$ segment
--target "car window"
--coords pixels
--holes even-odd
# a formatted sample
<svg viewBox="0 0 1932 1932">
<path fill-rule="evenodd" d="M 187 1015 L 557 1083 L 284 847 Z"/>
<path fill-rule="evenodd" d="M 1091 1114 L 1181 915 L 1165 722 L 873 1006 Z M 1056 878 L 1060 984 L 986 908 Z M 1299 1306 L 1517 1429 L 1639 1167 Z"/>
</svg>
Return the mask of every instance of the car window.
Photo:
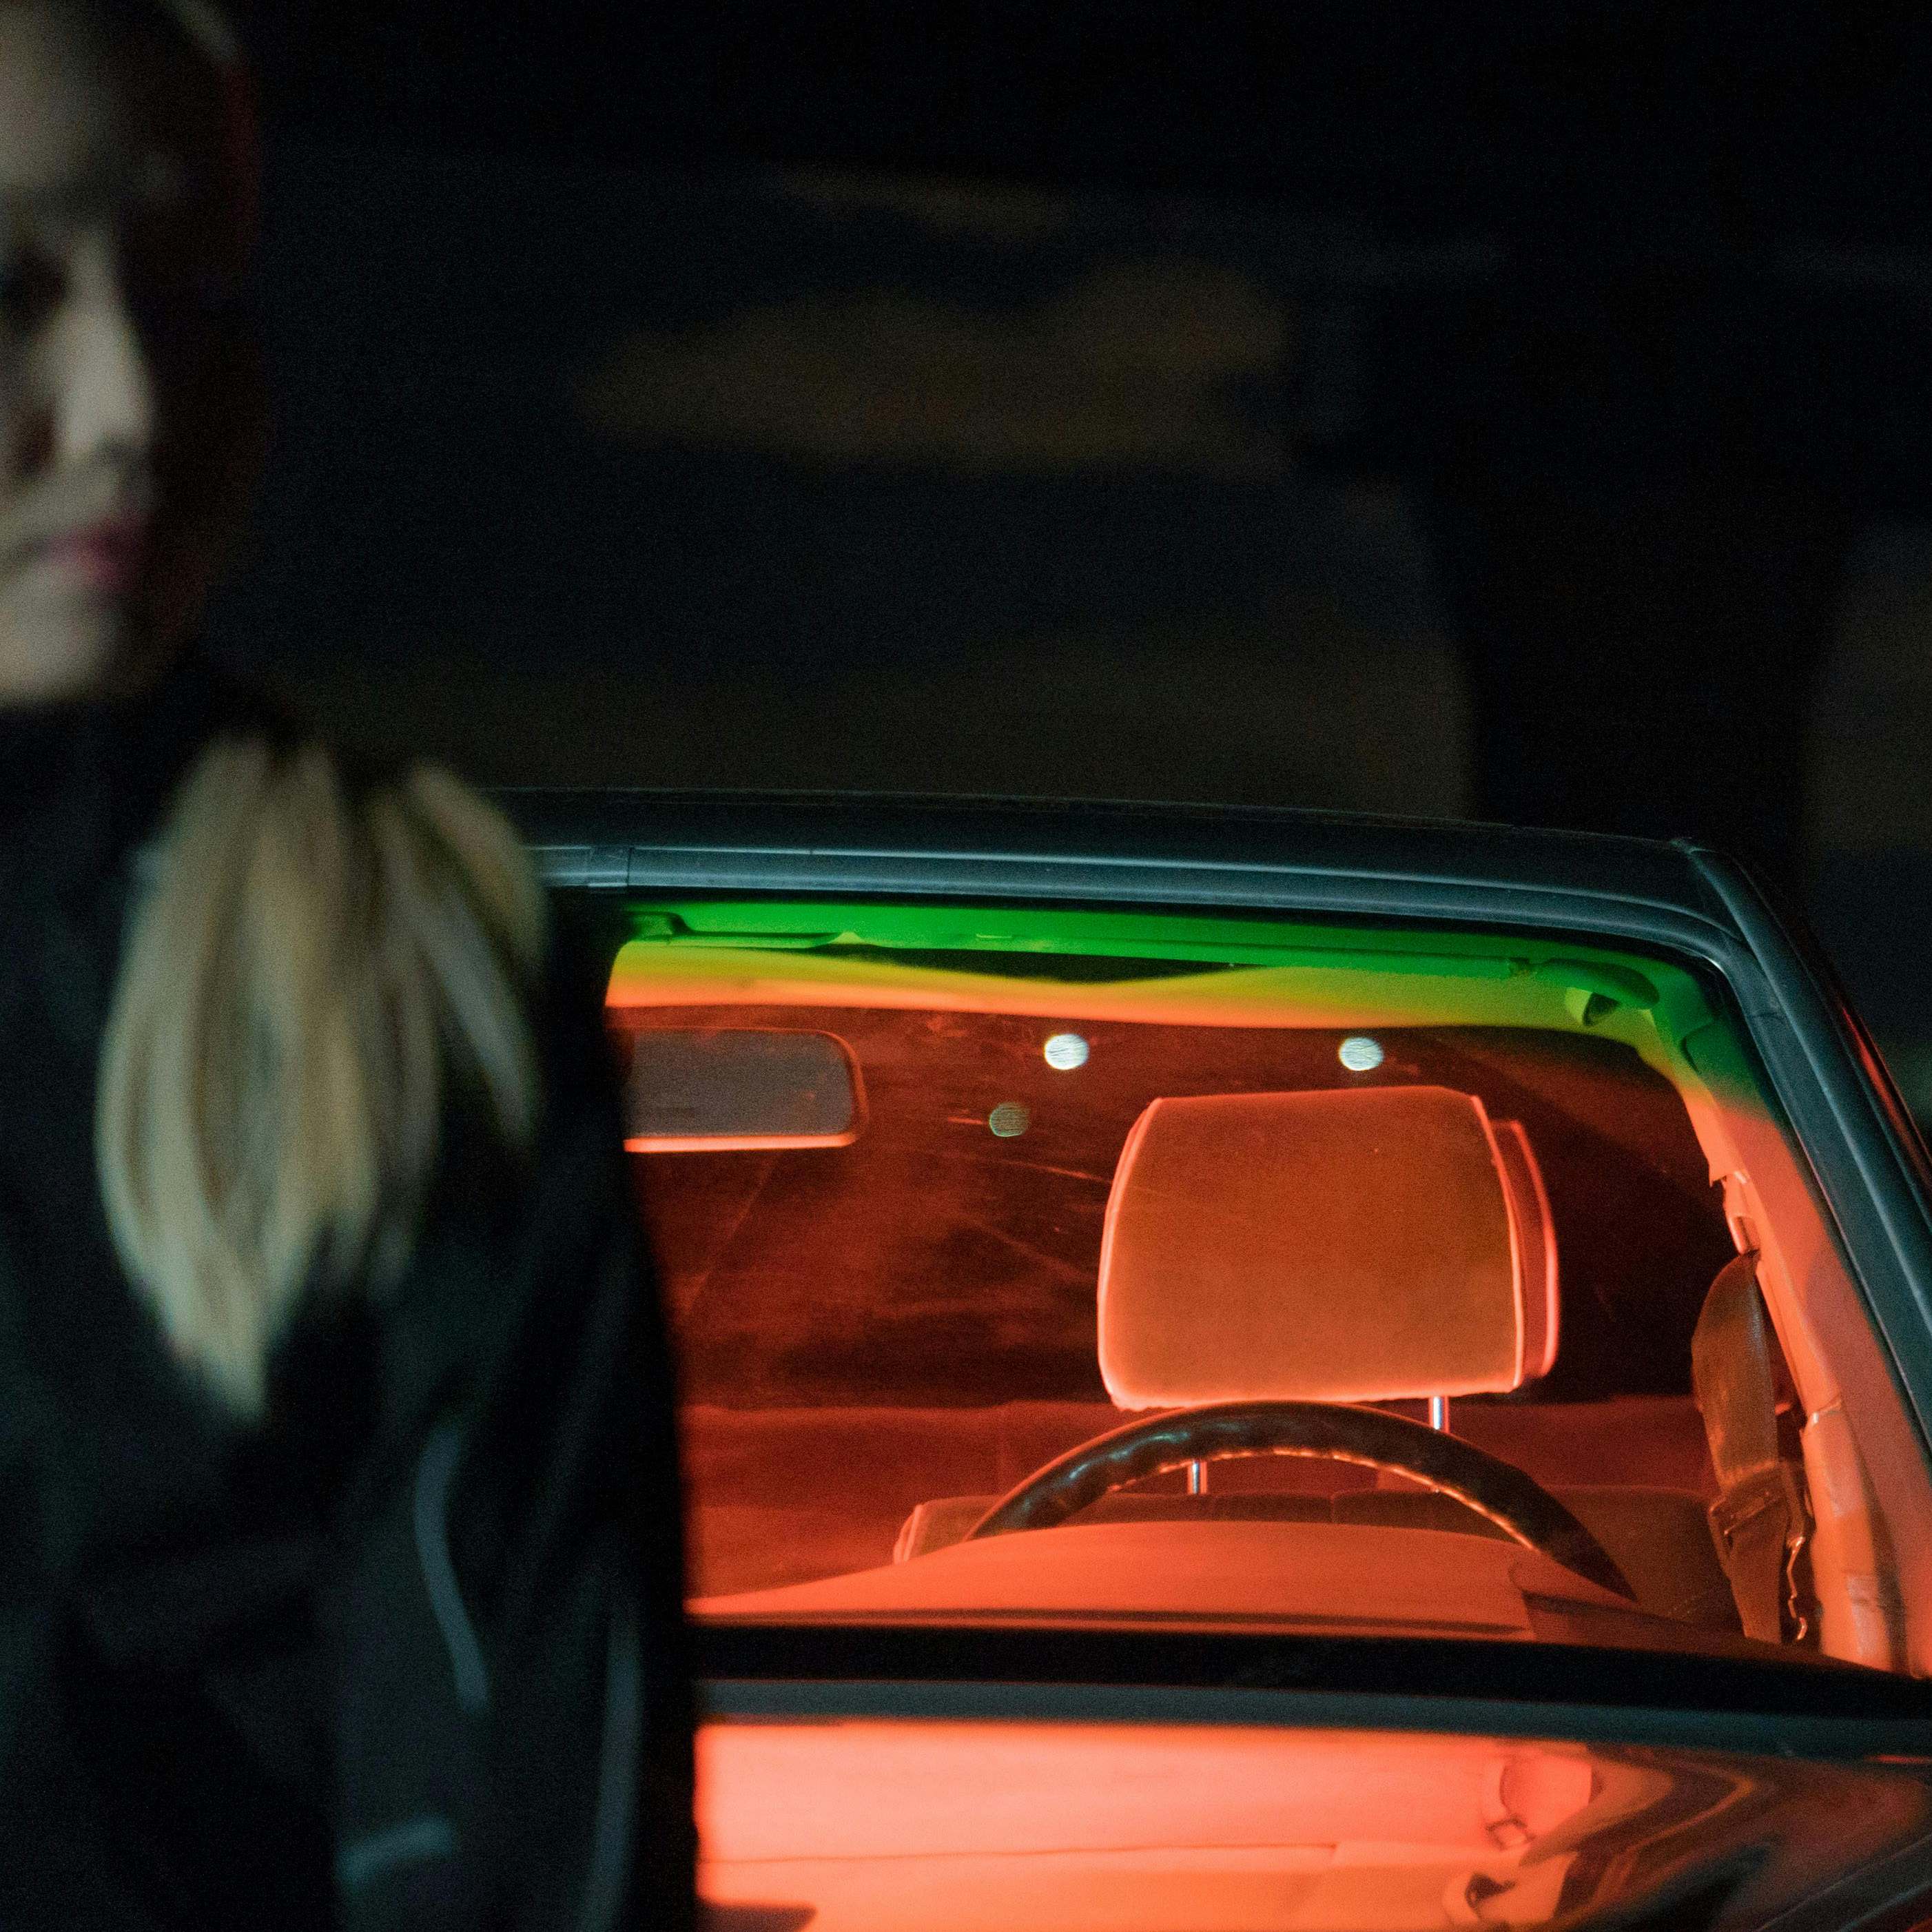
<svg viewBox="0 0 1932 1932">
<path fill-rule="evenodd" d="M 611 1037 L 628 1078 L 632 1169 L 652 1231 L 682 1358 L 696 1599 L 706 1616 L 837 1620 L 934 1617 L 1420 1632 L 1782 1652 L 1902 1665 L 1916 1640 L 1886 1509 L 1923 1492 L 1890 1450 L 1909 1430 L 1796 1148 L 1760 1082 L 1721 986 L 1682 962 L 1563 938 L 1106 910 L 694 901 L 634 905 L 608 995 Z"/>
</svg>

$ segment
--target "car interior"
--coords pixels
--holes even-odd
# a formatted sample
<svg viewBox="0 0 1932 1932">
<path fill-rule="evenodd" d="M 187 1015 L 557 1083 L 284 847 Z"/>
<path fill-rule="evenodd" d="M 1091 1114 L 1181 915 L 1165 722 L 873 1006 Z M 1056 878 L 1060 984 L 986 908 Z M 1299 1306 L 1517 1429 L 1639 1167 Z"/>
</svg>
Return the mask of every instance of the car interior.
<svg viewBox="0 0 1932 1932">
<path fill-rule="evenodd" d="M 1882 1355 L 1785 1132 L 1725 1018 L 1722 991 L 1673 962 L 1494 936 L 1034 910 L 696 904 L 634 908 L 608 994 L 612 1040 L 628 1079 L 628 1142 L 682 1353 L 695 1608 L 706 1618 L 846 1622 L 924 1618 L 1422 1633 L 1820 1656 L 1903 1667 L 1918 1645 L 1899 1499 L 1916 1492 Z"/>
<path fill-rule="evenodd" d="M 709 1664 L 698 1751 L 702 1895 L 718 1928 L 1220 1932 L 1584 1922 L 1586 1906 L 1690 1882 L 1833 1870 L 1922 1830 L 1924 1789 L 1901 1768 L 1660 1751 L 1510 1700 L 1509 1665 L 1550 1660 L 1540 1697 L 1684 1704 L 1722 1672 L 1766 1670 L 1828 1701 L 1849 1664 L 1925 1670 L 1926 1472 L 1870 1316 L 1724 985 L 1690 962 L 1574 937 L 1113 907 L 790 900 L 665 898 L 626 904 L 606 1000 L 632 1165 L 680 1355 L 692 1608 Z M 1368 1696 L 1276 1709 L 1247 1672 L 1306 1645 L 1360 1651 Z M 1159 1645 L 1152 1677 L 1120 1670 L 1138 1643 Z"/>
</svg>

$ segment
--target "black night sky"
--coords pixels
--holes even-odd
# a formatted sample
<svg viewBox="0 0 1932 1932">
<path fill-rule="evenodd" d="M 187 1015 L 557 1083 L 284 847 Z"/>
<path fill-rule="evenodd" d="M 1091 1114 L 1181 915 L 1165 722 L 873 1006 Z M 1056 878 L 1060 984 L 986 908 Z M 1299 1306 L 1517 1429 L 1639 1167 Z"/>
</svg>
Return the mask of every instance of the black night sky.
<svg viewBox="0 0 1932 1932">
<path fill-rule="evenodd" d="M 1932 718 L 1931 32 L 1819 7 L 1113 4 L 578 6 L 262 4 L 248 24 L 265 74 L 270 167 L 262 292 L 279 428 L 255 543 L 216 618 L 216 642 L 364 738 L 452 757 L 486 780 L 808 786 L 1206 798 L 1481 815 L 1715 838 L 1809 902 L 1922 1106 L 1932 1103 L 1932 1034 L 1910 910 L 1932 877 L 1932 804 L 1919 776 Z"/>
</svg>

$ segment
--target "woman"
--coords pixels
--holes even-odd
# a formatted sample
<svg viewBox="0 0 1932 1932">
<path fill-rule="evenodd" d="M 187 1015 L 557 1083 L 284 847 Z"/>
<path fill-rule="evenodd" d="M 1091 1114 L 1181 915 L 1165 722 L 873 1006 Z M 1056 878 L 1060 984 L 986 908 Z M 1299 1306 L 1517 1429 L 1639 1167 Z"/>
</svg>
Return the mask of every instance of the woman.
<svg viewBox="0 0 1932 1932">
<path fill-rule="evenodd" d="M 538 890 L 506 827 L 452 779 L 354 770 L 202 665 L 187 643 L 255 440 L 241 290 L 253 182 L 244 88 L 218 23 L 189 0 L 0 0 L 0 1924 L 122 1928 L 676 1925 L 689 1916 L 689 1718 L 681 1638 L 679 1520 L 665 1357 L 627 1204 L 594 986 L 560 966 Z"/>
</svg>

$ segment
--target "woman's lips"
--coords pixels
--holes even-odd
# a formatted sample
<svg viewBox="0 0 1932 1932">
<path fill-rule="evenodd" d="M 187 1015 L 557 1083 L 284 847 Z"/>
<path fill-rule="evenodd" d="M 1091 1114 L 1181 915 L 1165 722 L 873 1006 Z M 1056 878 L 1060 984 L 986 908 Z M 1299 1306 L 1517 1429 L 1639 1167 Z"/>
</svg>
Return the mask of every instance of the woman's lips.
<svg viewBox="0 0 1932 1932">
<path fill-rule="evenodd" d="M 130 588 L 139 574 L 146 546 L 147 531 L 146 524 L 138 518 L 109 520 L 47 539 L 36 548 L 38 556 L 62 575 L 100 595 L 118 595 Z"/>
</svg>

